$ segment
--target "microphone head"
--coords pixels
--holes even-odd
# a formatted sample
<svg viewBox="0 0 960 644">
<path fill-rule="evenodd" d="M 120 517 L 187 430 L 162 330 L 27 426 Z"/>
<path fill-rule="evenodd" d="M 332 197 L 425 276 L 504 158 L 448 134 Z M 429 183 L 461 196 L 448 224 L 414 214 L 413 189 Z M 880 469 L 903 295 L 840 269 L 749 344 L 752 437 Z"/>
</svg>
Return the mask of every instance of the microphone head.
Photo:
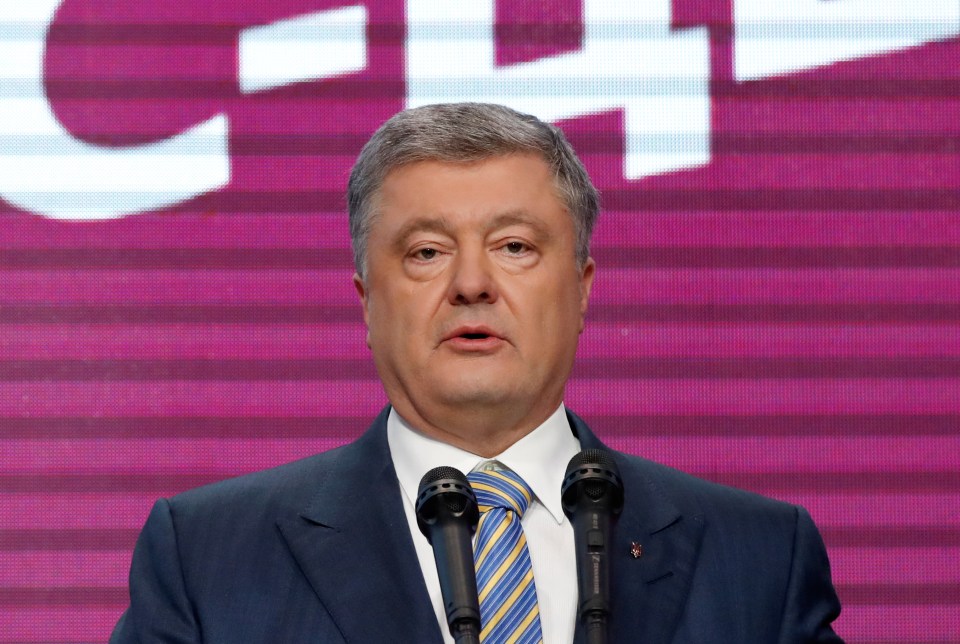
<svg viewBox="0 0 960 644">
<path fill-rule="evenodd" d="M 623 486 L 618 467 L 614 458 L 609 452 L 599 449 L 588 449 L 580 452 L 569 461 L 562 485 L 562 503 L 565 514 L 570 518 L 581 498 L 593 503 L 605 502 L 610 504 L 610 508 L 614 514 L 621 512 L 623 505 Z"/>
<path fill-rule="evenodd" d="M 451 519 L 466 522 L 472 534 L 475 530 L 480 517 L 475 494 L 465 475 L 455 467 L 442 466 L 431 469 L 423 476 L 419 485 L 416 503 L 417 526 L 432 544 L 431 529 L 438 521 Z"/>
</svg>

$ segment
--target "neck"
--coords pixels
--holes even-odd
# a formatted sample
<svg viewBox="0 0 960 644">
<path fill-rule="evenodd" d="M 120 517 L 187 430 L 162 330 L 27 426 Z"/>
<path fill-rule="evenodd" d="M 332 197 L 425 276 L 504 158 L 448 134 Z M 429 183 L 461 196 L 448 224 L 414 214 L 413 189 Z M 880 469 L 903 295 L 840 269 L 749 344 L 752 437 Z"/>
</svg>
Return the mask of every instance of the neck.
<svg viewBox="0 0 960 644">
<path fill-rule="evenodd" d="M 523 413 L 508 414 L 502 406 L 485 406 L 474 409 L 465 409 L 462 405 L 454 410 L 424 410 L 406 401 L 391 401 L 398 414 L 425 435 L 482 457 L 489 458 L 500 454 L 541 425 L 561 405 L 559 400 L 551 406 L 538 406 Z"/>
</svg>

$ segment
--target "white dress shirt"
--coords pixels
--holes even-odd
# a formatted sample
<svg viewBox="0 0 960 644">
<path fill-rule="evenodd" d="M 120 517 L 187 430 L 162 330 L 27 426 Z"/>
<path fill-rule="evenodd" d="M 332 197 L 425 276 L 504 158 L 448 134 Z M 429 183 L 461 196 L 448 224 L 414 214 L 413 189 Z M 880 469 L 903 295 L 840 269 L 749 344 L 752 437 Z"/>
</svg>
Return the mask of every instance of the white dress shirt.
<svg viewBox="0 0 960 644">
<path fill-rule="evenodd" d="M 567 463 L 580 451 L 579 441 L 574 437 L 562 404 L 544 423 L 499 455 L 487 459 L 423 435 L 412 427 L 391 408 L 387 422 L 388 443 L 403 495 L 405 511 L 422 572 L 446 643 L 453 644 L 446 619 L 432 546 L 418 528 L 415 513 L 415 503 L 420 481 L 425 473 L 438 466 L 452 466 L 467 474 L 488 460 L 494 460 L 521 476 L 531 489 L 534 497 L 521 522 L 528 544 L 537 592 L 544 644 L 570 644 L 573 640 L 576 618 L 577 584 L 573 530 L 561 507 L 561 486 Z"/>
</svg>

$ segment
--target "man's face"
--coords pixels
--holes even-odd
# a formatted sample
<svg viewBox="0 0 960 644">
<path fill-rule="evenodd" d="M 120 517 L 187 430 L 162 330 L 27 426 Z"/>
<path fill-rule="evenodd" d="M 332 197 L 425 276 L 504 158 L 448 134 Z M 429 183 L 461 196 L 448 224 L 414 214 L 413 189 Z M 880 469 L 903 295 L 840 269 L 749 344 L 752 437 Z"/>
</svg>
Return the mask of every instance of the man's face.
<svg viewBox="0 0 960 644">
<path fill-rule="evenodd" d="M 558 197 L 548 165 L 536 155 L 515 154 L 467 164 L 420 162 L 400 167 L 389 173 L 377 196 L 377 212 L 368 241 L 366 279 L 355 278 L 368 328 L 368 342 L 390 401 L 407 420 L 439 424 L 451 415 L 495 410 L 518 423 L 543 420 L 559 406 L 573 362 L 594 272 L 592 259 L 579 271 L 575 257 L 575 235 L 572 219 Z"/>
</svg>

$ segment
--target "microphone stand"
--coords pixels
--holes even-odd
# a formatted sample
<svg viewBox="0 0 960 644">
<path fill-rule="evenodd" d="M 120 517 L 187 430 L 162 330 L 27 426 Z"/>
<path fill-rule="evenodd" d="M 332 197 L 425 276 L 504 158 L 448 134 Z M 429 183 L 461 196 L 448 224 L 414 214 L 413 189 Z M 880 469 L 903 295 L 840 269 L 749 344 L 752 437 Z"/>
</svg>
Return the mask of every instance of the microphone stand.
<svg viewBox="0 0 960 644">
<path fill-rule="evenodd" d="M 612 456 L 604 450 L 587 449 L 574 456 L 569 463 L 561 489 L 563 509 L 574 529 L 579 597 L 578 612 L 585 631 L 587 644 L 607 644 L 607 620 L 610 610 L 609 576 L 611 551 L 610 546 L 612 524 L 623 508 L 623 486 L 617 465 Z"/>
<path fill-rule="evenodd" d="M 455 468 L 443 466 L 433 469 L 426 473 L 420 483 L 416 504 L 417 525 L 433 547 L 449 631 L 457 644 L 480 644 L 480 615 L 473 555 L 472 536 L 476 529 L 479 518 L 479 512 L 474 492 L 464 474 Z"/>
</svg>

